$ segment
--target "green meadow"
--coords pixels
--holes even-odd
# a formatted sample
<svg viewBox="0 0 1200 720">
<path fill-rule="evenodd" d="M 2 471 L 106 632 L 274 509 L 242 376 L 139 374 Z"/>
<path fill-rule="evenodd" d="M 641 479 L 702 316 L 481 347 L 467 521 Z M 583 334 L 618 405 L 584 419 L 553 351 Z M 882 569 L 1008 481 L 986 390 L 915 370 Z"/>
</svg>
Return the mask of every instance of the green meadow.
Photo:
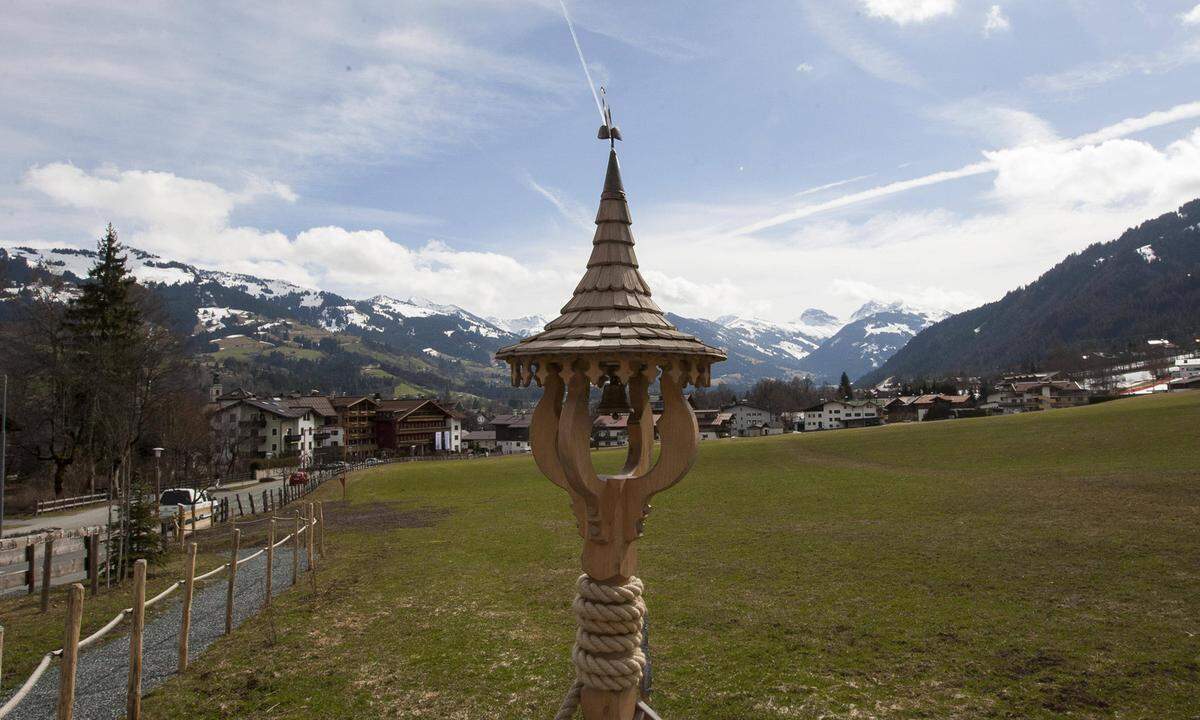
<svg viewBox="0 0 1200 720">
<path fill-rule="evenodd" d="M 668 720 L 728 718 L 910 718 L 1195 717 L 1200 707 L 1200 403 L 1200 393 L 1139 398 L 1038 414 L 703 443 L 697 467 L 681 484 L 658 497 L 639 548 L 650 613 L 655 707 Z M 335 483 L 322 489 L 329 526 L 328 555 L 312 585 L 280 596 L 271 610 L 216 644 L 188 673 L 155 690 L 145 701 L 147 718 L 549 718 L 571 681 L 572 599 L 580 547 L 564 493 L 539 476 L 529 456 L 500 459 L 385 466 L 353 475 L 345 504 Z M 597 465 L 615 466 L 616 452 L 597 453 Z"/>
</svg>

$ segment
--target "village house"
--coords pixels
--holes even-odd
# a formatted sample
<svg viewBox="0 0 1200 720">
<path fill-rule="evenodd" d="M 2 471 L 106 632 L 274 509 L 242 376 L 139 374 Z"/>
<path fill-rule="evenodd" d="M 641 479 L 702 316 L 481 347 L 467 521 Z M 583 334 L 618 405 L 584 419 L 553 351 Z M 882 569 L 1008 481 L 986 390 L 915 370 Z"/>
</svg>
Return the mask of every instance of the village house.
<svg viewBox="0 0 1200 720">
<path fill-rule="evenodd" d="M 314 413 L 309 408 L 290 408 L 278 401 L 260 399 L 252 396 L 220 401 L 209 419 L 216 439 L 218 462 L 226 466 L 240 459 L 263 459 L 295 457 L 298 465 L 306 466 L 312 463 L 315 441 Z"/>
<path fill-rule="evenodd" d="M 495 430 L 478 430 L 474 431 L 468 431 L 463 434 L 463 442 L 465 449 L 469 452 L 487 454 L 496 451 L 496 434 Z"/>
<path fill-rule="evenodd" d="M 531 417 L 526 414 L 499 415 L 489 422 L 496 435 L 496 448 L 503 454 L 513 454 L 530 452 L 530 444 L 529 437 Z"/>
<path fill-rule="evenodd" d="M 620 413 L 614 416 L 606 414 L 599 415 L 594 419 L 591 443 L 593 447 L 600 448 L 624 446 L 628 444 L 628 421 L 629 415 L 625 413 Z"/>
<path fill-rule="evenodd" d="M 731 434 L 740 437 L 756 436 L 781 433 L 783 428 L 775 419 L 769 411 L 743 403 L 738 403 L 722 409 L 722 412 L 730 414 L 730 428 Z"/>
<path fill-rule="evenodd" d="M 377 450 L 375 424 L 375 416 L 379 403 L 377 399 L 367 396 L 350 396 L 342 395 L 329 398 L 338 416 L 338 424 L 345 430 L 345 444 L 347 456 L 351 458 L 362 458 L 374 456 Z"/>
<path fill-rule="evenodd" d="M 987 410 L 1008 414 L 1087 405 L 1089 400 L 1089 392 L 1073 380 L 1035 379 L 1000 383 L 987 397 L 986 401 L 981 407 Z"/>
<path fill-rule="evenodd" d="M 732 413 L 717 409 L 694 410 L 697 421 L 701 440 L 710 440 L 730 437 L 732 432 Z"/>
<path fill-rule="evenodd" d="M 313 412 L 314 427 L 314 460 L 319 464 L 343 459 L 346 447 L 345 431 L 338 423 L 338 414 L 328 397 L 318 395 L 296 396 L 283 399 L 280 404 L 293 409 L 304 408 Z"/>
<path fill-rule="evenodd" d="M 804 410 L 804 432 L 872 426 L 881 424 L 881 416 L 880 409 L 876 403 L 863 400 L 834 400 L 823 401 Z"/>
<path fill-rule="evenodd" d="M 378 401 L 375 413 L 376 448 L 387 455 L 406 457 L 426 456 L 441 452 L 461 452 L 461 422 L 453 413 L 432 400 L 426 399 L 391 399 Z"/>
</svg>

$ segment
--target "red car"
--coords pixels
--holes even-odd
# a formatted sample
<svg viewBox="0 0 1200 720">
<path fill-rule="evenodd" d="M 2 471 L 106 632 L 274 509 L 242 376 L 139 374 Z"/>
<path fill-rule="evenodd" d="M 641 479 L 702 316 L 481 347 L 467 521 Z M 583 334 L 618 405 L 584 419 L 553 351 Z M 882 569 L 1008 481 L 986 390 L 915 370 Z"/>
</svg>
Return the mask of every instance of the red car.
<svg viewBox="0 0 1200 720">
<path fill-rule="evenodd" d="M 288 479 L 288 483 L 291 485 L 305 485 L 308 481 L 308 475 L 303 471 L 298 471 L 291 474 Z"/>
</svg>

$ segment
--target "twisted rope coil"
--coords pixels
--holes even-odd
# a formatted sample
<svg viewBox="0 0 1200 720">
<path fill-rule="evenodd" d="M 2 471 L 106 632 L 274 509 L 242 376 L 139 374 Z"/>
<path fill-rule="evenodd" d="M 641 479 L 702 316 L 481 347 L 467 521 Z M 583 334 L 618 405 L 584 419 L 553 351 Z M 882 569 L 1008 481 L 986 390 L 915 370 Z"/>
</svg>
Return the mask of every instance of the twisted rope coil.
<svg viewBox="0 0 1200 720">
<path fill-rule="evenodd" d="M 644 587 L 640 578 L 632 577 L 623 585 L 610 585 L 598 582 L 583 574 L 577 579 L 577 595 L 572 606 L 577 622 L 576 641 L 572 655 L 577 678 L 556 715 L 554 720 L 569 720 L 578 708 L 582 687 L 613 691 L 618 691 L 638 685 L 647 662 L 640 643 L 646 606 L 642 597 Z"/>
</svg>

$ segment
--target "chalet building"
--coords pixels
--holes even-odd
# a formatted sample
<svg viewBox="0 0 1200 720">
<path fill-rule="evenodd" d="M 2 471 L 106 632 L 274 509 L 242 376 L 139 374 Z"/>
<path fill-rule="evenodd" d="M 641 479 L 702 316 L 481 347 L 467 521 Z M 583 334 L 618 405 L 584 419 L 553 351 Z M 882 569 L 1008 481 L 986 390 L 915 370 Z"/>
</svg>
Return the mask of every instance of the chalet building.
<svg viewBox="0 0 1200 720">
<path fill-rule="evenodd" d="M 732 433 L 732 414 L 726 411 L 717 409 L 694 410 L 699 428 L 700 440 L 708 440 L 726 438 L 730 437 Z"/>
<path fill-rule="evenodd" d="M 1040 380 L 1018 381 L 1001 383 L 989 394 L 983 407 L 992 411 L 1007 414 L 1080 406 L 1088 404 L 1089 392 L 1073 380 Z"/>
<path fill-rule="evenodd" d="M 967 395 L 939 394 L 928 394 L 913 397 L 909 404 L 914 408 L 917 421 L 927 421 L 952 418 L 957 416 L 958 412 L 965 409 L 973 408 L 974 404 L 971 396 Z"/>
<path fill-rule="evenodd" d="M 343 459 L 346 452 L 346 432 L 339 422 L 339 415 L 328 397 L 318 395 L 286 397 L 281 403 L 290 408 L 304 408 L 313 412 L 314 424 L 314 459 L 319 464 Z"/>
<path fill-rule="evenodd" d="M 375 417 L 380 402 L 369 396 L 342 396 L 329 397 L 330 402 L 338 416 L 338 424 L 345 430 L 345 444 L 347 458 L 361 458 L 374 456 L 377 450 L 375 423 Z"/>
<path fill-rule="evenodd" d="M 722 409 L 722 412 L 730 414 L 730 426 L 731 434 L 740 437 L 757 436 L 765 434 L 774 434 L 769 430 L 774 429 L 778 432 L 782 432 L 782 427 L 775 419 L 769 411 L 743 403 L 739 403 Z"/>
<path fill-rule="evenodd" d="M 915 422 L 918 420 L 916 412 L 916 407 L 911 403 L 915 396 L 898 396 L 887 400 L 887 401 L 880 409 L 882 415 L 889 424 L 905 422 Z"/>
<path fill-rule="evenodd" d="M 593 422 L 591 445 L 596 448 L 615 447 L 628 445 L 628 423 L 629 413 L 620 413 L 615 416 L 605 414 L 597 416 Z"/>
<path fill-rule="evenodd" d="M 530 452 L 530 443 L 529 439 L 531 416 L 526 414 L 499 415 L 489 422 L 496 435 L 496 448 L 503 454 L 513 454 Z"/>
<path fill-rule="evenodd" d="M 882 420 L 881 410 L 876 403 L 863 400 L 832 400 L 819 403 L 804 410 L 804 432 L 873 426 L 880 425 Z"/>
<path fill-rule="evenodd" d="M 1168 382 L 1168 391 L 1200 390 L 1200 373 L 1194 375 L 1177 377 Z"/>
<path fill-rule="evenodd" d="M 298 465 L 305 466 L 311 464 L 315 447 L 314 414 L 309 408 L 291 408 L 278 401 L 248 397 L 223 401 L 209 419 L 216 439 L 218 462 L 227 466 L 240 459 L 251 458 L 266 459 L 270 458 L 295 457 Z"/>
<path fill-rule="evenodd" d="M 461 452 L 461 421 L 451 412 L 432 400 L 424 399 L 393 399 L 379 401 L 375 413 L 375 443 L 378 450 L 390 455 L 406 457 L 431 455 L 442 452 Z"/>
<path fill-rule="evenodd" d="M 496 434 L 495 430 L 478 430 L 476 431 L 468 431 L 463 434 L 463 440 L 464 448 L 469 452 L 487 454 L 495 451 L 497 447 Z"/>
</svg>

